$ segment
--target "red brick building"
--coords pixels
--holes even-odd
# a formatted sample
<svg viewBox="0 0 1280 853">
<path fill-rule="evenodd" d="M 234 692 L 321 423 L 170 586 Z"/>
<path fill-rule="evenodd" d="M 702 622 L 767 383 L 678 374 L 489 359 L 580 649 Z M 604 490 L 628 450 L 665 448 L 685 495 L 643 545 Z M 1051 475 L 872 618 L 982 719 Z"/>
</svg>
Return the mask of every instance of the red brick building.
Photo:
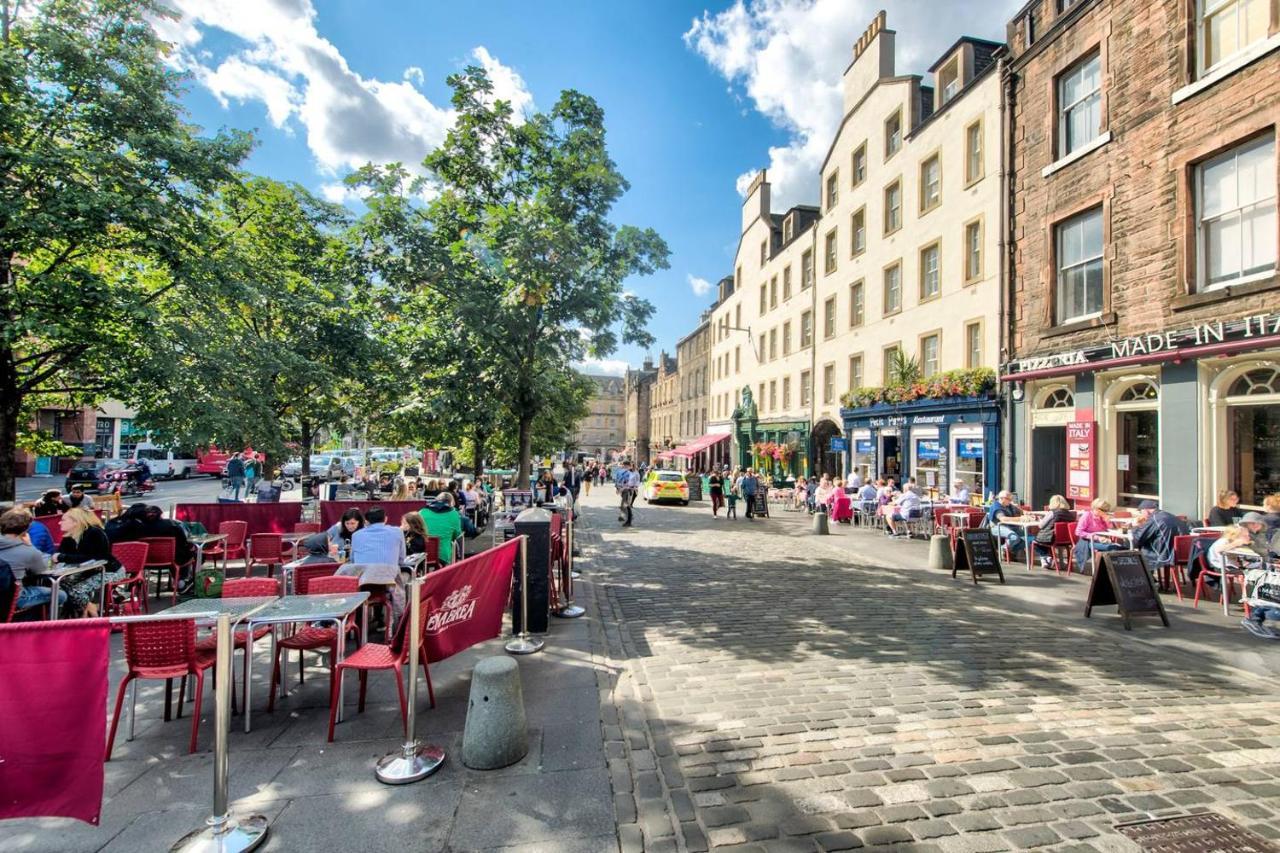
<svg viewBox="0 0 1280 853">
<path fill-rule="evenodd" d="M 1280 492 L 1280 277 L 1277 273 L 1277 127 L 1280 123 L 1280 0 L 1032 0 L 1009 24 L 1006 78 L 1007 274 L 1002 375 L 1012 390 L 1006 481 L 1037 507 L 1058 492 L 1084 502 L 1098 495 L 1123 506 L 1153 497 L 1175 512 L 1202 517 L 1219 489 L 1236 489 L 1246 505 L 1258 506 L 1265 494 Z"/>
</svg>

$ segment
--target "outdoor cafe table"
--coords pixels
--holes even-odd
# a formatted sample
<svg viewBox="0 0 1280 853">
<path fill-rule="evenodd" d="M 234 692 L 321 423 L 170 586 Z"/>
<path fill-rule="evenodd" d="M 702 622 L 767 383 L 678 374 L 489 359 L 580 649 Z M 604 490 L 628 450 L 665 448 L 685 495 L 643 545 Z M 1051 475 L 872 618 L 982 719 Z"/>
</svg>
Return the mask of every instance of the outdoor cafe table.
<svg viewBox="0 0 1280 853">
<path fill-rule="evenodd" d="M 1242 546 L 1227 550 L 1224 554 L 1224 564 L 1221 596 L 1224 615 L 1229 613 L 1229 605 L 1226 592 L 1228 587 L 1225 576 L 1228 572 L 1241 576 L 1242 594 L 1244 590 L 1243 574 L 1245 569 L 1261 565 L 1265 562 L 1257 553 L 1247 546 Z"/>
<path fill-rule="evenodd" d="M 1019 527 L 1023 529 L 1023 539 L 1027 556 L 1027 568 L 1029 572 L 1033 570 L 1034 552 L 1034 533 L 1038 531 L 1042 523 L 1039 517 L 1033 513 L 1012 517 L 1004 516 L 993 522 L 993 526 Z"/>
<path fill-rule="evenodd" d="M 347 617 L 363 606 L 370 595 L 364 591 L 346 594 L 290 595 L 279 598 L 274 603 L 255 613 L 248 619 L 247 635 L 250 646 L 246 653 L 245 673 L 244 732 L 249 733 L 251 722 L 252 635 L 255 627 L 297 623 L 332 623 L 338 634 L 337 651 L 334 667 L 343 660 L 345 643 L 344 626 Z M 367 641 L 368 613 L 362 621 L 361 645 Z M 281 695 L 287 695 L 287 680 L 281 675 Z M 339 693 L 338 720 L 341 721 L 342 697 Z M 272 652 L 274 660 L 275 633 L 272 637 Z"/>
<path fill-rule="evenodd" d="M 203 568 L 204 552 L 208 546 L 224 541 L 228 539 L 228 535 L 219 533 L 190 535 L 188 539 L 196 548 L 196 552 L 195 570 L 197 573 Z"/>
<path fill-rule="evenodd" d="M 77 564 L 54 564 L 50 570 L 43 575 L 52 579 L 49 613 L 51 621 L 56 621 L 59 617 L 58 595 L 60 584 L 63 578 L 73 575 L 94 571 L 98 571 L 103 577 L 103 581 L 99 587 L 99 612 L 103 614 L 105 606 L 105 571 L 108 564 L 106 560 L 93 560 Z"/>
</svg>

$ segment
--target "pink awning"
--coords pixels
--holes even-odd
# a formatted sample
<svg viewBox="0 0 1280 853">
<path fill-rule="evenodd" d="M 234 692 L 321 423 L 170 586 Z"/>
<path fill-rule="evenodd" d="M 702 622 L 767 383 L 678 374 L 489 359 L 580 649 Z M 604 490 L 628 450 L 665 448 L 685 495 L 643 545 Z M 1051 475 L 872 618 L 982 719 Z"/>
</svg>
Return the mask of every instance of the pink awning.
<svg viewBox="0 0 1280 853">
<path fill-rule="evenodd" d="M 730 438 L 729 434 L 718 433 L 716 434 L 706 434 L 695 440 L 679 447 L 670 452 L 672 456 L 683 458 L 690 458 L 720 442 Z"/>
</svg>

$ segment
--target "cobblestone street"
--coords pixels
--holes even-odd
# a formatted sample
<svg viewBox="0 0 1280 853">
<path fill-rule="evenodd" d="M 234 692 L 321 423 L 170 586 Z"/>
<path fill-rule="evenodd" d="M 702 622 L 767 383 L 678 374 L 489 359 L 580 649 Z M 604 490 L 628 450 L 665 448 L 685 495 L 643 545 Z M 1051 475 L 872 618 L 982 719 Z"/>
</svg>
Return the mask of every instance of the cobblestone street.
<svg viewBox="0 0 1280 853">
<path fill-rule="evenodd" d="M 614 678 L 612 703 L 604 707 L 606 745 L 623 850 L 841 850 L 880 845 L 919 850 L 995 850 L 1046 847 L 1067 850 L 1137 850 L 1113 828 L 1119 822 L 1213 810 L 1272 840 L 1280 837 L 1280 692 L 1261 678 L 1160 642 L 1158 623 L 1140 621 L 1131 635 L 1115 630 L 1113 610 L 1082 619 L 1083 582 L 1065 580 L 1081 607 L 1043 606 L 1008 587 L 978 586 L 925 568 L 923 547 L 856 530 L 831 538 L 808 537 L 799 518 L 713 520 L 705 503 L 687 508 L 639 506 L 634 529 L 618 528 L 609 488 L 589 498 L 586 513 L 592 532 L 584 542 Z M 919 564 L 900 568 L 880 553 L 919 554 Z M 1051 573 L 1033 580 L 1062 595 Z M 1218 634 L 1244 644 L 1240 629 Z"/>
</svg>

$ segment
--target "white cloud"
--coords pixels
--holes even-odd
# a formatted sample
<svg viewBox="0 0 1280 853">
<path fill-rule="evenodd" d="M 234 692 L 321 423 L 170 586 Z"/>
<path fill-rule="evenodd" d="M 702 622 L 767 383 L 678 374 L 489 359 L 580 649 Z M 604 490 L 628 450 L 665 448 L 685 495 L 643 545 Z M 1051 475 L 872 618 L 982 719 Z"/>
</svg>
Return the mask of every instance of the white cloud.
<svg viewBox="0 0 1280 853">
<path fill-rule="evenodd" d="M 687 280 L 691 289 L 696 296 L 704 296 L 709 293 L 712 287 L 711 283 L 705 279 L 695 276 L 692 274 L 687 274 Z"/>
<path fill-rule="evenodd" d="M 577 368 L 583 373 L 613 375 L 620 376 L 625 374 L 629 366 L 625 360 L 587 358 L 577 364 Z"/>
<path fill-rule="evenodd" d="M 321 185 L 319 189 L 321 196 L 331 203 L 340 204 L 363 201 L 364 197 L 359 189 L 351 187 L 342 182 L 328 182 Z"/>
<path fill-rule="evenodd" d="M 818 199 L 819 181 L 817 172 L 843 116 L 841 77 L 852 58 L 853 44 L 885 3 L 879 0 L 738 0 L 729 8 L 716 13 L 704 12 L 684 35 L 685 42 L 729 82 L 733 92 L 743 94 L 753 108 L 789 134 L 787 144 L 769 147 L 769 175 L 776 209 Z M 934 0 L 899 0 L 892 5 L 888 28 L 897 27 L 898 73 L 922 73 L 960 35 L 1003 40 L 1005 22 L 1020 4 L 1015 0 L 972 0 L 962 3 L 938 3 Z M 738 177 L 737 188 L 742 195 L 757 170 Z"/>
<path fill-rule="evenodd" d="M 337 47 L 318 32 L 316 11 L 310 0 L 173 0 L 181 18 L 157 20 L 157 32 L 176 47 L 170 62 L 188 71 L 220 101 L 262 101 L 273 124 L 282 128 L 299 122 L 320 172 L 335 176 L 368 163 L 401 162 L 413 168 L 442 140 L 454 120 L 452 109 L 435 105 L 415 87 L 425 78 L 421 68 L 409 67 L 400 81 L 386 81 L 363 76 L 351 68 Z M 473 55 L 491 73 L 496 93 L 520 110 L 531 109 L 533 101 L 520 77 L 479 46 Z M 242 40 L 246 46 L 224 57 L 211 57 L 202 43 L 208 30 L 220 30 Z"/>
<path fill-rule="evenodd" d="M 533 98 L 521 76 L 514 70 L 504 65 L 491 55 L 485 47 L 479 46 L 472 51 L 472 56 L 486 71 L 493 85 L 494 99 L 508 102 L 513 110 L 513 122 L 518 124 L 523 122 L 524 118 L 534 110 Z"/>
</svg>

